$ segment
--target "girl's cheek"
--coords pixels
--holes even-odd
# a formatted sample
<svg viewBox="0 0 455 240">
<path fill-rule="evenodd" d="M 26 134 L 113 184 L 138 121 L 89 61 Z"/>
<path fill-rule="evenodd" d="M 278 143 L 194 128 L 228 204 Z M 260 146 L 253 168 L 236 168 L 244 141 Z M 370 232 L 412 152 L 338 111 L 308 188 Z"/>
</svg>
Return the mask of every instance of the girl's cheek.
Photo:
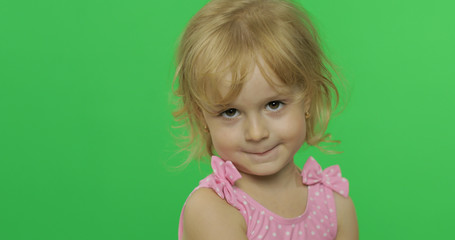
<svg viewBox="0 0 455 240">
<path fill-rule="evenodd" d="M 234 132 L 232 131 L 228 128 L 218 128 L 214 131 L 212 131 L 212 139 L 214 143 L 214 144 L 220 146 L 229 145 L 230 142 L 234 140 Z"/>
<path fill-rule="evenodd" d="M 275 123 L 276 128 L 275 132 L 276 132 L 281 135 L 292 137 L 293 136 L 297 137 L 301 135 L 305 136 L 306 132 L 306 125 L 305 118 L 300 114 L 294 113 L 283 119 L 282 118 L 280 123 L 276 124 Z"/>
</svg>

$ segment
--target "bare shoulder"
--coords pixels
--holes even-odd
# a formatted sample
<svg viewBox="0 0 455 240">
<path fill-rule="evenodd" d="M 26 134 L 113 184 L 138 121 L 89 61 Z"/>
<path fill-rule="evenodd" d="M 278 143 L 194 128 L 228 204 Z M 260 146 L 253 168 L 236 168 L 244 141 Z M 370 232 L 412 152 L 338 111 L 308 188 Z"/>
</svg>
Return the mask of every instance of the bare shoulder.
<svg viewBox="0 0 455 240">
<path fill-rule="evenodd" d="M 247 239 L 246 234 L 246 224 L 240 212 L 218 196 L 212 189 L 206 188 L 200 188 L 191 195 L 187 201 L 183 216 L 183 239 L 186 240 L 198 239 L 196 240 L 213 239 Z"/>
<path fill-rule="evenodd" d="M 344 197 L 335 192 L 334 193 L 334 197 L 336 208 L 338 227 L 336 240 L 349 240 L 353 239 L 355 240 L 359 239 L 358 225 L 357 220 L 355 209 L 352 199 L 348 196 L 349 197 Z"/>
</svg>

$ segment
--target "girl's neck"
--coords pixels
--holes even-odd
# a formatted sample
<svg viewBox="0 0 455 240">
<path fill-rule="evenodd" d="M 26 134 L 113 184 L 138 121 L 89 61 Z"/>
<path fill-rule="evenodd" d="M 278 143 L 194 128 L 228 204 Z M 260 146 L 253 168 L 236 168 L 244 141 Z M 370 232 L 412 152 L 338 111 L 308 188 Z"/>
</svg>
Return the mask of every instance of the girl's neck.
<svg viewBox="0 0 455 240">
<path fill-rule="evenodd" d="M 243 177 L 236 182 L 236 186 L 246 193 L 262 206 L 272 212 L 284 218 L 294 218 L 300 216 L 305 212 L 308 193 L 307 188 L 303 183 L 299 168 L 291 161 L 288 165 L 275 174 L 267 176 L 258 176 L 241 173 Z"/>
<path fill-rule="evenodd" d="M 249 194 L 255 195 L 260 193 L 268 195 L 269 194 L 275 194 L 283 192 L 283 191 L 292 190 L 302 185 L 302 181 L 301 177 L 300 170 L 292 161 L 282 169 L 278 172 L 272 175 L 264 176 L 258 176 L 240 172 L 243 177 L 234 184 L 238 187 Z"/>
</svg>

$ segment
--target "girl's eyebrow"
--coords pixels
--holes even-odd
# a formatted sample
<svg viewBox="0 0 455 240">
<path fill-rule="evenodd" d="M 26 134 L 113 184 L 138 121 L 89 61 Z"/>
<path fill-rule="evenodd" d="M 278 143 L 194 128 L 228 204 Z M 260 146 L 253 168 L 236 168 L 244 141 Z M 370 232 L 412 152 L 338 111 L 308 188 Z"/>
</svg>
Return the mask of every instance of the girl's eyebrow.
<svg viewBox="0 0 455 240">
<path fill-rule="evenodd" d="M 276 94 L 275 94 L 272 96 L 266 98 L 266 101 L 270 101 L 277 100 L 285 98 L 288 98 L 289 96 L 289 94 L 278 93 Z"/>
<path fill-rule="evenodd" d="M 293 95 L 289 93 L 277 93 L 269 97 L 265 98 L 264 102 L 269 102 L 279 100 L 287 100 L 293 97 Z"/>
<path fill-rule="evenodd" d="M 230 108 L 231 104 L 224 105 L 222 104 L 205 104 L 204 109 L 208 112 L 214 114 L 218 113 L 223 110 Z"/>
</svg>

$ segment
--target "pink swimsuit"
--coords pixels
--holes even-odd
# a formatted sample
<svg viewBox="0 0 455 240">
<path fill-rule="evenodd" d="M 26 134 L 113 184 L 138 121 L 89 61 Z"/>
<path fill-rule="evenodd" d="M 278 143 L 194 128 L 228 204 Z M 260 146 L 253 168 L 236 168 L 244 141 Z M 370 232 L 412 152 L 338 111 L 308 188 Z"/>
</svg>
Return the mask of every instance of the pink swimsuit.
<svg viewBox="0 0 455 240">
<path fill-rule="evenodd" d="M 238 209 L 243 216 L 247 225 L 247 236 L 250 240 L 262 239 L 266 240 L 271 239 L 281 240 L 308 239 L 335 239 L 337 231 L 337 221 L 333 191 L 334 191 L 345 197 L 348 196 L 349 185 L 347 180 L 341 176 L 341 173 L 338 165 L 328 167 L 323 171 L 318 163 L 311 156 L 307 161 L 302 170 L 302 183 L 308 186 L 308 195 L 306 209 L 303 214 L 295 218 L 284 218 L 268 210 L 243 191 L 234 185 L 235 181 L 242 177 L 231 161 L 224 161 L 218 157 L 213 156 L 211 162 L 213 173 L 204 179 L 200 181 L 200 185 L 192 192 L 203 187 L 212 189 L 223 199 L 229 204 Z M 179 232 L 179 239 L 182 239 L 184 206 L 180 217 Z"/>
</svg>

